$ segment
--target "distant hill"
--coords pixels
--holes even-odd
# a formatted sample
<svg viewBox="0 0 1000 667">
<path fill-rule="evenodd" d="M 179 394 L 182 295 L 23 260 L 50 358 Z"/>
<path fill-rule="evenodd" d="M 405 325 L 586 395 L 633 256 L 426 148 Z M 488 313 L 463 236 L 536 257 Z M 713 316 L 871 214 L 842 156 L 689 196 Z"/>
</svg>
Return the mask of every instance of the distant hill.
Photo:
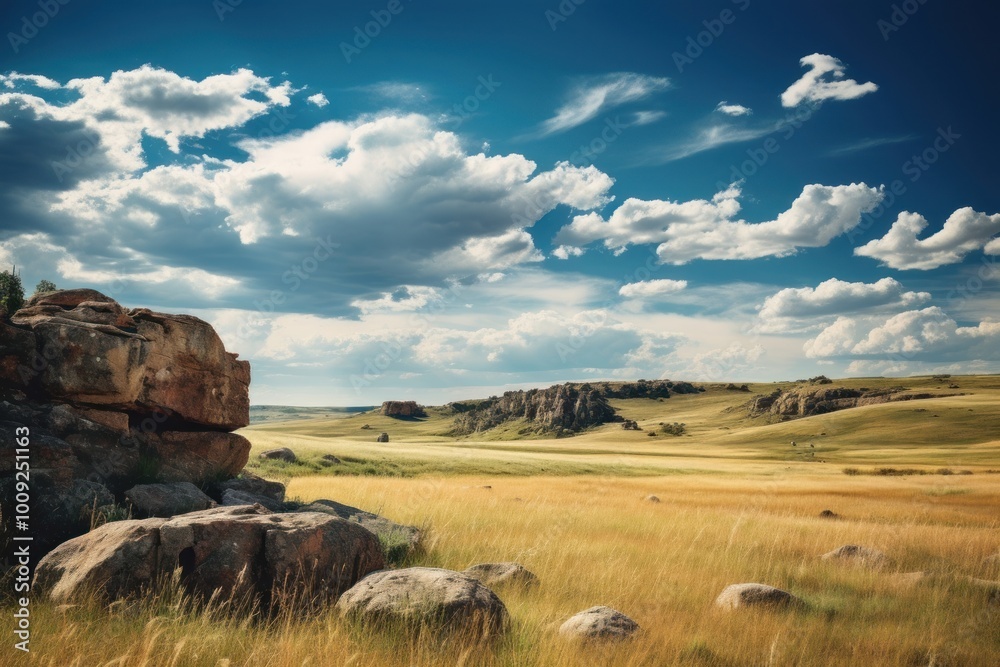
<svg viewBox="0 0 1000 667">
<path fill-rule="evenodd" d="M 356 414 L 372 410 L 374 406 L 352 407 L 313 407 L 266 405 L 250 405 L 250 424 L 257 424 L 295 420 L 322 418 L 326 419 L 347 417 Z"/>
</svg>

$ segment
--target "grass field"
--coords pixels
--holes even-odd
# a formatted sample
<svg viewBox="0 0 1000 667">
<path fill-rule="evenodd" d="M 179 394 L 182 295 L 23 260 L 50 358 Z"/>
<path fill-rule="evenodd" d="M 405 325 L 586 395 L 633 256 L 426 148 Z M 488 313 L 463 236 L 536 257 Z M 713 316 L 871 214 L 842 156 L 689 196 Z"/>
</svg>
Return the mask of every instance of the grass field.
<svg viewBox="0 0 1000 667">
<path fill-rule="evenodd" d="M 328 497 L 427 528 L 425 548 L 410 564 L 462 569 L 477 562 L 516 560 L 537 574 L 543 583 L 536 589 L 496 589 L 514 619 L 510 633 L 494 645 L 470 647 L 461 641 L 374 631 L 342 623 L 334 614 L 257 623 L 186 611 L 175 600 L 154 600 L 112 614 L 88 605 L 65 610 L 38 604 L 35 619 L 37 648 L 32 665 L 503 665 L 716 665 L 1000 666 L 1000 594 L 970 578 L 1000 582 L 1000 562 L 985 560 L 1000 549 L 1000 377 L 952 377 L 959 390 L 933 379 L 853 380 L 837 384 L 871 387 L 901 385 L 923 392 L 961 395 L 874 406 L 768 425 L 732 408 L 751 396 L 718 388 L 700 395 L 618 401 L 619 412 L 648 431 L 630 433 L 613 424 L 571 438 L 515 439 L 517 426 L 491 438 L 447 436 L 449 420 L 441 410 L 430 410 L 427 420 L 397 421 L 371 413 L 258 425 L 242 431 L 253 442 L 252 469 L 288 483 L 288 495 L 304 501 Z M 629 614 L 643 629 L 638 639 L 602 647 L 566 643 L 555 630 L 571 614 L 601 603 Z M 806 607 L 782 612 L 717 610 L 711 602 L 727 584 L 758 581 L 786 589 L 806 600 Z M 889 557 L 880 571 L 821 561 L 819 555 L 850 542 L 880 549 Z M 298 464 L 259 463 L 256 453 L 273 446 L 290 446 L 301 457 Z M 646 435 L 661 422 L 685 422 L 685 436 Z M 887 467 L 927 472 L 922 475 L 844 474 L 845 467 L 871 473 Z M 323 454 L 334 454 L 343 462 L 324 466 Z M 751 385 L 753 392 L 769 393 L 776 385 Z M 387 445 L 373 442 L 382 430 L 391 434 Z M 818 516 L 826 508 L 839 515 L 833 519 Z"/>
</svg>

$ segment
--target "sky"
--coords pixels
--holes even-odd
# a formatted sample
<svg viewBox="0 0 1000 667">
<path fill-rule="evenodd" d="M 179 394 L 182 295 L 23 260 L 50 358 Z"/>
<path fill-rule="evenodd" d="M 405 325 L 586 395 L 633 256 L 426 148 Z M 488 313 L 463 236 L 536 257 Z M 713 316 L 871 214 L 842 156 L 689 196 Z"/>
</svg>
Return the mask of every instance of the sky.
<svg viewBox="0 0 1000 667">
<path fill-rule="evenodd" d="M 29 292 L 39 280 L 101 290 L 124 305 L 195 314 L 214 325 L 227 346 L 252 364 L 251 402 L 258 404 L 369 405 L 390 399 L 438 403 L 565 381 L 666 378 L 700 381 L 769 381 L 805 378 L 1000 371 L 1000 174 L 996 109 L 1000 64 L 997 5 L 926 0 L 813 3 L 753 0 L 654 3 L 589 0 L 477 2 L 390 0 L 343 3 L 219 0 L 85 3 L 78 0 L 8 0 L 0 15 L 0 267 L 16 265 Z"/>
</svg>

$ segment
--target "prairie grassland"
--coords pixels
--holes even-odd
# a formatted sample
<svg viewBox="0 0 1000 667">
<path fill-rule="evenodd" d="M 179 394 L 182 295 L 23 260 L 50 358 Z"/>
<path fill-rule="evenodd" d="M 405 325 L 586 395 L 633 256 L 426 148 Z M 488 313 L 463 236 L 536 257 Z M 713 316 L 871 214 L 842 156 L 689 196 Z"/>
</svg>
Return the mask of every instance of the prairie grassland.
<svg viewBox="0 0 1000 667">
<path fill-rule="evenodd" d="M 755 423 L 731 408 L 748 397 L 719 389 L 700 396 L 618 402 L 619 411 L 648 430 L 662 422 L 684 421 L 691 437 L 625 432 L 613 424 L 570 439 L 492 440 L 448 437 L 445 415 L 434 410 L 426 421 L 398 422 L 370 413 L 334 420 L 307 420 L 264 425 L 244 430 L 258 452 L 267 447 L 290 446 L 302 461 L 286 467 L 253 461 L 256 470 L 288 483 L 288 496 L 305 501 L 328 497 L 427 528 L 426 546 L 408 564 L 463 569 L 477 562 L 516 560 L 537 574 L 543 583 L 536 589 L 496 588 L 513 618 L 510 633 L 491 644 L 354 626 L 329 613 L 313 618 L 283 617 L 270 622 L 241 621 L 190 610 L 168 596 L 109 613 L 91 604 L 64 610 L 43 603 L 35 606 L 32 665 L 275 665 L 435 666 L 746 665 L 857 666 L 1000 665 L 1000 594 L 969 579 L 1000 581 L 1000 562 L 984 560 L 1000 549 L 1000 384 L 995 378 L 959 378 L 965 395 L 883 405 L 774 424 Z M 621 610 L 641 624 L 642 634 L 630 642 L 605 646 L 567 644 L 555 631 L 569 615 L 600 603 Z M 727 584 L 758 581 L 791 591 L 808 602 L 805 608 L 786 611 L 720 611 L 711 603 Z M 844 544 L 861 544 L 885 551 L 889 560 L 879 571 L 823 561 L 818 556 Z M 846 466 L 966 470 L 974 474 L 888 476 L 843 474 Z M 905 385 L 935 390 L 934 380 L 905 380 Z M 341 464 L 321 464 L 323 454 L 336 454 Z M 373 442 L 383 429 L 391 434 L 388 445 Z M 899 574 L 930 571 L 920 582 Z M 839 515 L 834 520 L 818 516 L 826 508 Z"/>
</svg>

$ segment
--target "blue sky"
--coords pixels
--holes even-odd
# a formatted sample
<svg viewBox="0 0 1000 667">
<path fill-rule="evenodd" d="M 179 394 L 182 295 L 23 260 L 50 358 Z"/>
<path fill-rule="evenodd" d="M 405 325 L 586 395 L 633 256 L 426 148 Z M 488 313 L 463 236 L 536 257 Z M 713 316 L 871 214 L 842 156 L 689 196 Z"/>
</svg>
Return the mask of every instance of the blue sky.
<svg viewBox="0 0 1000 667">
<path fill-rule="evenodd" d="M 662 377 L 708 381 L 997 371 L 1000 366 L 1000 267 L 996 94 L 1000 63 L 993 31 L 1000 9 L 925 2 L 764 3 L 756 0 L 663 3 L 557 2 L 303 2 L 290 6 L 248 1 L 84 2 L 5 2 L 0 24 L 0 264 L 17 264 L 29 289 L 40 279 L 103 290 L 124 304 L 197 314 L 215 325 L 228 346 L 253 362 L 255 403 L 355 405 L 410 398 L 431 403 L 568 380 Z"/>
</svg>

